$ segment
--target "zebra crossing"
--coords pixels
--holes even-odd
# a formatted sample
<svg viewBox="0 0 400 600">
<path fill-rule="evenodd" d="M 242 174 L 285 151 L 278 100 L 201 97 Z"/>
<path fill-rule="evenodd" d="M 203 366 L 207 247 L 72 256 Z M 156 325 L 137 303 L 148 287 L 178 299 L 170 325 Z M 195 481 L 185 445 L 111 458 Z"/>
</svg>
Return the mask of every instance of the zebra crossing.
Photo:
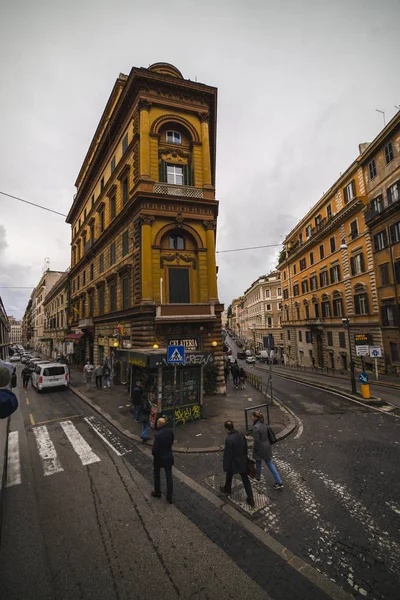
<svg viewBox="0 0 400 600">
<path fill-rule="evenodd" d="M 38 425 L 32 427 L 37 453 L 40 458 L 44 476 L 49 477 L 64 471 L 64 467 L 58 454 L 52 435 L 47 425 Z M 75 453 L 84 467 L 100 462 L 101 458 L 94 451 L 88 442 L 71 420 L 60 420 L 59 425 L 70 449 Z M 22 481 L 20 444 L 21 440 L 19 431 L 10 431 L 8 437 L 7 480 L 6 484 L 8 488 L 20 485 Z M 88 417 L 83 420 L 89 428 L 119 457 L 131 451 L 96 417 Z M 59 432 L 56 437 L 59 439 Z"/>
</svg>

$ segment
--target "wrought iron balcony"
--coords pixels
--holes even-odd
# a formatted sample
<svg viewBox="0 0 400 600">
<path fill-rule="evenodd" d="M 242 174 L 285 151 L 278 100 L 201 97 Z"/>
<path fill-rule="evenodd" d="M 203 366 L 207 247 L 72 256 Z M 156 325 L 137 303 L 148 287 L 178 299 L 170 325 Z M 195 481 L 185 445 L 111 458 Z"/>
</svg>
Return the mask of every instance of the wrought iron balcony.
<svg viewBox="0 0 400 600">
<path fill-rule="evenodd" d="M 155 183 L 153 188 L 153 192 L 158 194 L 162 194 L 174 196 L 178 196 L 190 198 L 194 198 L 203 199 L 203 190 L 199 188 L 188 186 L 171 184 L 167 183 Z"/>
<path fill-rule="evenodd" d="M 388 194 L 387 198 L 383 198 L 379 201 L 377 201 L 367 210 L 366 210 L 364 214 L 365 222 L 369 222 L 370 221 L 381 214 L 393 205 L 399 203 L 399 197 L 397 197 L 392 194 Z"/>
</svg>

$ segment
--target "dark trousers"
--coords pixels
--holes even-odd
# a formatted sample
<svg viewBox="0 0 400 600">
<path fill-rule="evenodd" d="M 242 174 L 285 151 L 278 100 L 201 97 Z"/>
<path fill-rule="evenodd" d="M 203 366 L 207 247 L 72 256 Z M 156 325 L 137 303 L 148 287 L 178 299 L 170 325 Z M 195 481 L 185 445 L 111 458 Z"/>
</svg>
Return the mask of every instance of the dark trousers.
<svg viewBox="0 0 400 600">
<path fill-rule="evenodd" d="M 101 389 L 102 387 L 102 376 L 100 376 L 96 375 L 96 387 Z"/>
<path fill-rule="evenodd" d="M 253 493 L 250 481 L 248 476 L 247 473 L 241 473 L 240 475 L 248 498 L 253 498 Z M 226 480 L 224 488 L 226 493 L 231 493 L 231 489 L 233 476 L 233 473 L 227 471 L 226 476 Z"/>
<path fill-rule="evenodd" d="M 165 472 L 166 476 L 167 488 L 167 498 L 172 500 L 173 489 L 172 466 L 168 467 L 164 467 Z M 157 494 L 161 494 L 161 485 L 160 472 L 162 467 L 157 464 L 153 464 L 154 474 L 154 490 Z"/>
<path fill-rule="evenodd" d="M 23 377 L 23 387 L 28 387 L 29 379 L 29 377 Z"/>
</svg>

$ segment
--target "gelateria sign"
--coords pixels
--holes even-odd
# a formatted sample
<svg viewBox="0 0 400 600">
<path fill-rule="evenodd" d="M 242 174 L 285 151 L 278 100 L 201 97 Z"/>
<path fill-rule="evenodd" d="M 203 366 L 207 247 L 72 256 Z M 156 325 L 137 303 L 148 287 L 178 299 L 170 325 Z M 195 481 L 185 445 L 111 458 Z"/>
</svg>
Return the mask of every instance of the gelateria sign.
<svg viewBox="0 0 400 600">
<path fill-rule="evenodd" d="M 168 345 L 171 346 L 176 346 L 181 345 L 179 346 L 184 346 L 186 351 L 195 351 L 199 350 L 199 340 L 198 336 L 193 338 L 179 338 L 169 339 L 168 341 Z"/>
</svg>

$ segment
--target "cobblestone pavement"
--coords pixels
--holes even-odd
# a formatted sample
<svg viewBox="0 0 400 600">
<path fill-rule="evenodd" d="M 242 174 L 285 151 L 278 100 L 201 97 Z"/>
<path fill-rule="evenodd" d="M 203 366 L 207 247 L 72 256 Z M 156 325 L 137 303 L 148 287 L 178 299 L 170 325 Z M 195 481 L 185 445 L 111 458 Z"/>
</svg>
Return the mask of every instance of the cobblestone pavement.
<svg viewBox="0 0 400 600">
<path fill-rule="evenodd" d="M 397 600 L 400 596 L 400 481 L 399 477 L 400 451 L 400 420 L 359 406 L 333 395 L 282 379 L 276 393 L 300 418 L 301 426 L 297 433 L 281 442 L 275 447 L 274 460 L 284 482 L 284 490 L 274 491 L 272 475 L 264 465 L 262 481 L 253 486 L 256 491 L 256 510 L 250 513 L 243 502 L 244 496 L 240 482 L 233 490 L 231 501 L 247 513 L 252 520 L 268 533 L 356 597 L 380 600 Z M 209 455 L 177 456 L 176 467 L 206 486 L 217 489 L 222 481 L 222 455 Z"/>
</svg>

